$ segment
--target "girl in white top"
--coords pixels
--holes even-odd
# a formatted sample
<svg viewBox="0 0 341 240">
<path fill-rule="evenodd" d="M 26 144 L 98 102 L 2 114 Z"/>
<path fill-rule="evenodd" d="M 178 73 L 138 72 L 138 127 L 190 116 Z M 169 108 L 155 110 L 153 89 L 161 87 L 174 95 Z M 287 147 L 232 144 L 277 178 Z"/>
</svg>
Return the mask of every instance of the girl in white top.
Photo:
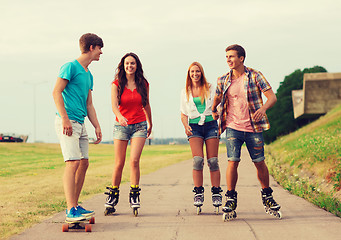
<svg viewBox="0 0 341 240">
<path fill-rule="evenodd" d="M 186 81 L 186 86 L 181 93 L 181 103 L 180 107 L 181 113 L 181 120 L 185 129 L 185 132 L 188 138 L 192 153 L 193 159 L 193 176 L 194 188 L 193 192 L 195 193 L 194 200 L 194 204 L 198 209 L 198 214 L 200 213 L 204 198 L 203 177 L 204 155 L 203 145 L 206 144 L 206 150 L 207 162 L 210 170 L 212 189 L 211 187 L 213 205 L 215 206 L 217 211 L 222 201 L 220 182 L 220 173 L 218 161 L 218 157 L 219 137 L 217 121 L 212 118 L 212 106 L 214 95 L 214 90 L 208 82 L 205 77 L 203 68 L 201 64 L 197 62 L 193 62 L 188 69 Z"/>
</svg>

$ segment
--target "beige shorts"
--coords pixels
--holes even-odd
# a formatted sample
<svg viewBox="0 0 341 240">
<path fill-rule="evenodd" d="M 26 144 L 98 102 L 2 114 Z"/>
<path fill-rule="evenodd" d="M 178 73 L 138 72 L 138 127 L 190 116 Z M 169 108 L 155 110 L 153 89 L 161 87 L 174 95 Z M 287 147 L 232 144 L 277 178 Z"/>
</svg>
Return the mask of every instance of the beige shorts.
<svg viewBox="0 0 341 240">
<path fill-rule="evenodd" d="M 73 131 L 72 136 L 68 136 L 64 134 L 63 135 L 62 119 L 57 115 L 55 119 L 55 128 L 57 135 L 59 139 L 62 152 L 65 161 L 69 161 L 76 160 L 87 159 L 90 157 L 88 156 L 89 142 L 88 135 L 84 124 L 78 123 L 77 121 L 71 120 Z"/>
</svg>

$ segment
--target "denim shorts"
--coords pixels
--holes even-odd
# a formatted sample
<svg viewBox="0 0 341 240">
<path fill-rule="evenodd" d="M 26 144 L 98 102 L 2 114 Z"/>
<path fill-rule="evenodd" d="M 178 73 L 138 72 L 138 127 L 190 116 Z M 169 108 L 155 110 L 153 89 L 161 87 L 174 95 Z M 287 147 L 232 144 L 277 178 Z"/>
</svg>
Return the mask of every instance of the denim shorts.
<svg viewBox="0 0 341 240">
<path fill-rule="evenodd" d="M 89 145 L 89 141 L 87 132 L 84 124 L 78 123 L 77 121 L 71 120 L 72 128 L 72 135 L 68 136 L 64 134 L 63 135 L 62 119 L 57 115 L 55 119 L 55 128 L 57 135 L 59 139 L 64 161 L 76 160 L 87 159 L 89 158 L 88 153 Z"/>
<path fill-rule="evenodd" d="M 265 159 L 264 154 L 264 141 L 262 132 L 259 133 L 255 132 L 246 132 L 235 130 L 227 127 L 226 132 L 226 140 L 227 153 L 228 161 L 235 161 L 239 162 L 241 154 L 241 148 L 244 142 L 245 142 L 250 156 L 253 162 L 260 162 Z"/>
<path fill-rule="evenodd" d="M 117 122 L 115 123 L 114 128 L 113 135 L 114 139 L 123 140 L 129 140 L 136 137 L 147 138 L 147 122 L 145 121 L 142 122 L 134 124 L 131 124 L 127 126 L 122 126 Z"/>
<path fill-rule="evenodd" d="M 189 138 L 188 139 L 195 137 L 201 138 L 205 141 L 212 138 L 216 138 L 219 139 L 219 134 L 217 121 L 215 120 L 213 121 L 205 122 L 204 125 L 193 124 L 189 124 L 189 125 L 192 129 L 192 135 L 187 137 Z"/>
</svg>

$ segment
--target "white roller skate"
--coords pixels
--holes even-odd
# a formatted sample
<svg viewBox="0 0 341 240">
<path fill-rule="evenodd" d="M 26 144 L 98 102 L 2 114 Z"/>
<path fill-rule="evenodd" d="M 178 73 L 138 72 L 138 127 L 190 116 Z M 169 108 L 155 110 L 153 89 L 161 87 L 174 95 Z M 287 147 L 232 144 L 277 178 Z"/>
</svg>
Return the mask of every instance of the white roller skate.
<svg viewBox="0 0 341 240">
<path fill-rule="evenodd" d="M 222 209 L 223 213 L 224 211 L 223 218 L 223 222 L 228 221 L 236 218 L 237 216 L 235 209 L 237 208 L 237 192 L 234 190 L 230 190 L 232 191 L 227 191 L 225 195 L 226 197 L 226 201 L 225 205 Z"/>
<path fill-rule="evenodd" d="M 130 206 L 133 210 L 133 213 L 135 217 L 138 215 L 138 210 L 140 207 L 140 190 L 141 190 L 138 186 L 136 187 L 131 187 L 129 197 Z"/>
<path fill-rule="evenodd" d="M 219 208 L 222 204 L 222 195 L 220 194 L 222 191 L 223 190 L 219 187 L 214 187 L 214 185 L 211 189 L 212 195 L 212 201 L 213 205 L 215 208 L 215 213 L 218 214 L 219 214 Z"/>
<path fill-rule="evenodd" d="M 279 210 L 281 206 L 274 200 L 272 194 L 273 190 L 269 187 L 269 188 L 262 189 L 261 192 L 262 200 L 265 210 L 266 213 L 274 216 L 280 219 L 282 218 L 282 214 Z"/>
<path fill-rule="evenodd" d="M 105 187 L 110 191 L 104 193 L 108 195 L 109 195 L 106 200 L 105 206 L 106 208 L 104 212 L 105 217 L 106 216 L 112 214 L 116 211 L 115 207 L 117 204 L 119 200 L 119 190 L 116 186 L 115 188 L 111 187 Z"/>
<path fill-rule="evenodd" d="M 196 206 L 197 210 L 197 212 L 198 216 L 201 212 L 201 208 L 204 202 L 204 189 L 201 185 L 200 187 L 194 187 L 194 188 L 193 192 L 195 193 L 194 196 L 194 206 Z"/>
</svg>

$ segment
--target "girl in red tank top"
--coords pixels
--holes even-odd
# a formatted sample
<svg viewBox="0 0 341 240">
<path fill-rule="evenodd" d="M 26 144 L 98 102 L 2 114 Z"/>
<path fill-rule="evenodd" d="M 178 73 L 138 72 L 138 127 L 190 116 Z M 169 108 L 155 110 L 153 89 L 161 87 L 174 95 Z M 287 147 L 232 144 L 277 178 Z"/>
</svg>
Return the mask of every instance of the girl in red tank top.
<svg viewBox="0 0 341 240">
<path fill-rule="evenodd" d="M 105 204 L 106 208 L 105 215 L 115 212 L 115 206 L 118 202 L 119 196 L 119 188 L 121 181 L 123 168 L 125 164 L 126 152 L 129 140 L 131 145 L 130 160 L 130 175 L 131 189 L 129 195 L 130 206 L 134 209 L 134 214 L 137 215 L 137 210 L 140 206 L 139 196 L 140 194 L 139 182 L 140 178 L 140 168 L 139 166 L 140 158 L 146 139 L 150 135 L 152 128 L 152 124 L 151 109 L 149 103 L 149 85 L 143 74 L 142 65 L 137 55 L 133 53 L 127 53 L 121 60 L 116 71 L 115 80 L 112 84 L 111 93 L 112 109 L 116 117 L 116 122 L 114 126 L 114 140 L 115 160 L 112 181 L 112 186 L 108 187 L 108 197 Z"/>
</svg>

